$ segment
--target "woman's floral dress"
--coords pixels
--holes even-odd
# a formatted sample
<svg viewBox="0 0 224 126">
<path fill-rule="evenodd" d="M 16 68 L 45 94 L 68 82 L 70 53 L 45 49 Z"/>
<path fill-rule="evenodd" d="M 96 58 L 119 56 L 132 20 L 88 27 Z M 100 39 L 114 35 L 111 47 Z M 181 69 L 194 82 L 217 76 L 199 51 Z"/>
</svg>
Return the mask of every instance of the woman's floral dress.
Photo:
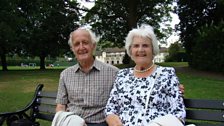
<svg viewBox="0 0 224 126">
<path fill-rule="evenodd" d="M 157 66 L 156 70 L 149 76 L 145 78 L 138 78 L 134 76 L 133 72 L 133 68 L 128 68 L 120 70 L 117 75 L 115 82 L 106 106 L 105 113 L 106 115 L 113 114 L 117 114 L 121 119 L 124 126 L 138 126 L 142 125 L 145 126 L 149 124 L 151 120 L 155 119 L 157 117 L 163 116 L 167 114 L 172 114 L 184 121 L 184 119 L 186 114 L 184 105 L 182 95 L 179 90 L 179 82 L 175 72 L 174 68 Z M 148 94 L 153 82 L 154 82 L 153 88 L 150 94 L 149 101 L 147 108 L 145 110 L 146 100 Z"/>
</svg>

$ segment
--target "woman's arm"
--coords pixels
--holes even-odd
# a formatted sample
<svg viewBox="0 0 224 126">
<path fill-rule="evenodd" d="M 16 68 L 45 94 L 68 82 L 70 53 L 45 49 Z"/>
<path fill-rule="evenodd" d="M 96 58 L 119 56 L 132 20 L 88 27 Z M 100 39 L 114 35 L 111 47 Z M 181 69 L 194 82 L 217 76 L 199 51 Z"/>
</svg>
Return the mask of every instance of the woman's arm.
<svg viewBox="0 0 224 126">
<path fill-rule="evenodd" d="M 175 71 L 173 67 L 171 70 L 171 73 L 169 73 L 170 78 L 171 80 L 170 79 L 170 84 L 168 84 L 168 87 L 170 91 L 169 94 L 168 98 L 170 103 L 171 103 L 170 110 L 171 110 L 171 114 L 175 115 L 177 117 L 182 121 L 183 121 L 186 115 L 185 107 L 184 105 L 183 98 L 183 94 L 179 92 L 180 88 L 179 86 L 180 84 L 178 78 L 175 73 Z"/>
<path fill-rule="evenodd" d="M 119 101 L 120 101 L 118 97 L 118 82 L 119 78 L 118 80 L 119 77 L 117 76 L 114 82 L 113 88 L 112 89 L 110 93 L 110 96 L 107 102 L 105 109 L 106 121 L 108 124 L 108 126 L 123 126 L 122 123 L 122 122 L 118 115 L 115 114 L 118 113 L 119 113 L 119 108 L 120 108 L 118 100 Z"/>
</svg>

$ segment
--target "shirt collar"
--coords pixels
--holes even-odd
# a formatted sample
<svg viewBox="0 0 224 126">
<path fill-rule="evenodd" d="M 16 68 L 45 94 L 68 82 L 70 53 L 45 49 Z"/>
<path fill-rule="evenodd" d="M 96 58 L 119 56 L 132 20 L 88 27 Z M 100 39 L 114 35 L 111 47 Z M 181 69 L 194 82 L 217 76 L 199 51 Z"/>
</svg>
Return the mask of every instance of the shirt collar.
<svg viewBox="0 0 224 126">
<path fill-rule="evenodd" d="M 90 71 L 95 69 L 96 70 L 100 71 L 101 69 L 100 61 L 99 61 L 95 59 L 91 69 Z M 74 67 L 74 71 L 77 72 L 82 68 L 80 66 L 78 62 Z"/>
</svg>

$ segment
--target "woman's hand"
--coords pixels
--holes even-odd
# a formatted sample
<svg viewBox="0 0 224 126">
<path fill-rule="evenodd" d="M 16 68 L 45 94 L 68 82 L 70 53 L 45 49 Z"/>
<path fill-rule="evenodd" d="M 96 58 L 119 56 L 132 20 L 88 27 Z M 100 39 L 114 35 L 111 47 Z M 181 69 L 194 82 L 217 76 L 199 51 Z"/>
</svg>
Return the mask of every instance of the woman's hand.
<svg viewBox="0 0 224 126">
<path fill-rule="evenodd" d="M 118 115 L 112 114 L 111 114 L 106 117 L 106 121 L 108 125 L 109 126 L 123 126 L 123 125 Z"/>
</svg>

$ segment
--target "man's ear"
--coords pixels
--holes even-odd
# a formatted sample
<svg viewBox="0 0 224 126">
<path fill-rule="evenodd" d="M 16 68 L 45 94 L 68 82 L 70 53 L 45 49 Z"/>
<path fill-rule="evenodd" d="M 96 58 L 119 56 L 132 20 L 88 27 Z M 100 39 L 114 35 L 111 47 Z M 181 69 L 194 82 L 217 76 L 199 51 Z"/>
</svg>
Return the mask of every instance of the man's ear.
<svg viewBox="0 0 224 126">
<path fill-rule="evenodd" d="M 71 47 L 73 46 L 70 46 L 70 50 L 73 52 L 74 52 L 73 48 Z"/>
</svg>

